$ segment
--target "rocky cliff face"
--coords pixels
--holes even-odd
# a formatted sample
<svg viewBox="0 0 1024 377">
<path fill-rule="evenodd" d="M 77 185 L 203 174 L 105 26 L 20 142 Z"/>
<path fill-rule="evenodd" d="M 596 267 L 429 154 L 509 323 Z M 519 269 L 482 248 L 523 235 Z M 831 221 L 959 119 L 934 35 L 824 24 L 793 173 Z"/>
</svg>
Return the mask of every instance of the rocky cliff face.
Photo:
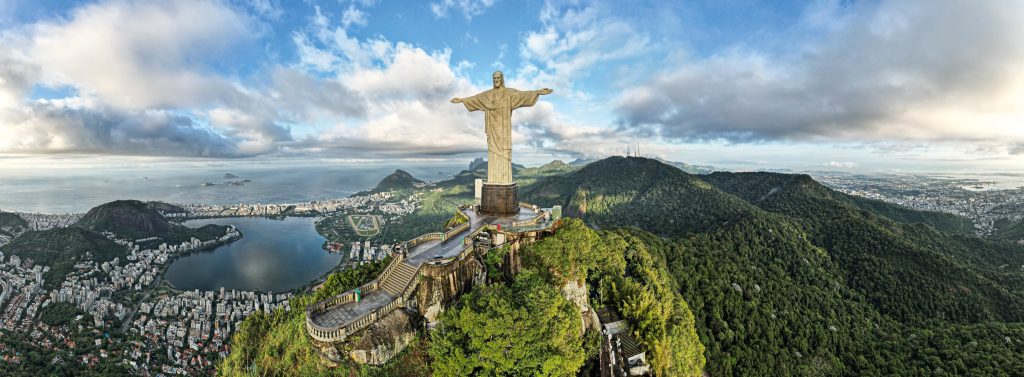
<svg viewBox="0 0 1024 377">
<path fill-rule="evenodd" d="M 486 267 L 474 258 L 468 258 L 462 261 L 446 266 L 425 265 L 421 270 L 422 278 L 415 294 L 416 306 L 427 322 L 432 323 L 437 321 L 440 315 L 457 297 L 471 289 L 476 284 L 482 284 L 486 277 Z"/>
<path fill-rule="evenodd" d="M 561 294 L 578 308 L 582 321 L 581 333 L 583 333 L 589 328 L 593 330 L 600 331 L 600 323 L 595 311 L 589 306 L 588 297 L 589 290 L 586 284 L 580 284 L 574 281 L 568 281 L 561 287 Z"/>
<path fill-rule="evenodd" d="M 405 310 L 400 309 L 391 312 L 362 331 L 357 340 L 351 343 L 350 357 L 359 364 L 382 365 L 402 351 L 416 338 L 416 331 L 417 325 L 414 316 Z"/>
</svg>

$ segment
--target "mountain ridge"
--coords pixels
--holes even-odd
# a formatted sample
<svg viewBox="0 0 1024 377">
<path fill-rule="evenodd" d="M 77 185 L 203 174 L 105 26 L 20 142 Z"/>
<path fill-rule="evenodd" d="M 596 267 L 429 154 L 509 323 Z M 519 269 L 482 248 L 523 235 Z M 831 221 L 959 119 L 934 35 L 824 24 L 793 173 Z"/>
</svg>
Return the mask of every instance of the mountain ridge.
<svg viewBox="0 0 1024 377">
<path fill-rule="evenodd" d="M 353 196 L 360 196 L 383 192 L 408 189 L 414 188 L 425 183 L 425 182 L 414 177 L 409 173 L 400 169 L 396 169 L 394 172 L 385 177 L 373 188 L 369 190 L 362 191 L 352 195 Z"/>
</svg>

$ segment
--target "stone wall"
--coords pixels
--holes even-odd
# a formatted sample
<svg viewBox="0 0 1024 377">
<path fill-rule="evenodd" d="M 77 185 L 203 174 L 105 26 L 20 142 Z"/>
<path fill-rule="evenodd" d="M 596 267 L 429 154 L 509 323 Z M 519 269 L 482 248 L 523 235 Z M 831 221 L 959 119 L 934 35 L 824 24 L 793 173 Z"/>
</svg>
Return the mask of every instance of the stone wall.
<svg viewBox="0 0 1024 377">
<path fill-rule="evenodd" d="M 438 321 L 440 315 L 462 295 L 478 284 L 485 284 L 487 277 L 487 267 L 476 257 L 483 254 L 489 245 L 480 244 L 477 250 L 467 250 L 450 262 L 443 264 L 425 264 L 420 267 L 416 278 L 414 291 L 407 308 L 393 311 L 373 324 L 349 337 L 343 344 L 337 344 L 341 352 L 333 353 L 334 349 L 320 350 L 326 361 L 337 360 L 335 355 L 346 354 L 357 363 L 377 365 L 385 363 L 402 351 L 415 339 L 417 330 L 425 323 L 429 325 Z M 546 230 L 504 235 L 511 250 L 504 260 L 503 272 L 513 275 L 520 271 L 519 249 L 526 244 L 532 243 L 555 230 Z M 579 308 L 584 320 L 584 327 L 593 326 L 594 311 L 586 305 L 586 286 L 566 285 L 561 292 Z M 334 347 L 325 343 L 326 348 Z"/>
</svg>

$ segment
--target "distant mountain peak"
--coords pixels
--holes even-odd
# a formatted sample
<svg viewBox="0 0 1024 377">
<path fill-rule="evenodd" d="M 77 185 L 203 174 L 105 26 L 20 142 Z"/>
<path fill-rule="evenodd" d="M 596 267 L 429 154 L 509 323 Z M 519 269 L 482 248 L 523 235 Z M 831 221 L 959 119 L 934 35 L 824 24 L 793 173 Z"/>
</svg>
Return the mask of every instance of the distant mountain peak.
<svg viewBox="0 0 1024 377">
<path fill-rule="evenodd" d="M 581 157 L 573 160 L 574 161 L 569 162 L 570 165 L 576 166 L 580 166 L 588 164 L 597 160 L 590 158 L 585 158 Z"/>
<path fill-rule="evenodd" d="M 353 196 L 367 195 L 382 192 L 414 188 L 425 183 L 425 182 L 416 178 L 409 173 L 400 169 L 396 169 L 394 172 L 384 178 L 371 190 L 359 192 Z"/>
<path fill-rule="evenodd" d="M 485 159 L 481 157 L 477 157 L 472 161 L 470 163 L 467 170 L 469 171 L 473 171 L 477 169 L 479 167 L 486 164 L 486 160 Z"/>
<path fill-rule="evenodd" d="M 76 222 L 75 226 L 95 231 L 110 231 L 120 235 L 131 237 L 141 237 L 159 236 L 171 232 L 174 226 L 166 220 L 159 211 L 147 203 L 137 200 L 116 200 L 90 209 L 83 217 Z"/>
<path fill-rule="evenodd" d="M 572 166 L 560 160 L 554 160 L 550 162 L 539 167 L 542 171 L 555 170 L 571 170 Z"/>
</svg>

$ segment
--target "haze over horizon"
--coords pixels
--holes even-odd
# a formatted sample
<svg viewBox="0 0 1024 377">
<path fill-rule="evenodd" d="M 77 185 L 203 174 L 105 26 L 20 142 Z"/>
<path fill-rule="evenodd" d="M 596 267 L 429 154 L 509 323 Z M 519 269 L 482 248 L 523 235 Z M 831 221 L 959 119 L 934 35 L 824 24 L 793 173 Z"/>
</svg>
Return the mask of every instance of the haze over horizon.
<svg viewBox="0 0 1024 377">
<path fill-rule="evenodd" d="M 725 168 L 866 171 L 1024 171 L 1024 5 L 1022 1 L 732 2 L 667 2 L 443 0 L 413 4 L 368 0 L 310 3 L 267 0 L 190 2 L 0 0 L 0 171 L 179 164 L 318 163 L 374 161 L 466 161 L 485 154 L 483 117 L 447 100 L 488 89 L 491 71 L 504 70 L 510 88 L 556 90 L 535 106 L 515 111 L 513 137 L 516 163 L 538 164 L 553 160 L 623 154 L 628 146 L 640 144 L 643 155 Z"/>
</svg>

